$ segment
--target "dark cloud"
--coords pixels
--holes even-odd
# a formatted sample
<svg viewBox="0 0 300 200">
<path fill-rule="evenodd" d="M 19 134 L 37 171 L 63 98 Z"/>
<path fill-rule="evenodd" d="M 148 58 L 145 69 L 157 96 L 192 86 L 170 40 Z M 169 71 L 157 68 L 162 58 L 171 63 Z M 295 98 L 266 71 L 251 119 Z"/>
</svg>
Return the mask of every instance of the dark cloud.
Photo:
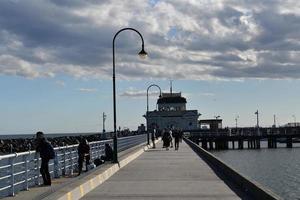
<svg viewBox="0 0 300 200">
<path fill-rule="evenodd" d="M 238 2 L 229 0 L 212 3 L 189 1 L 185 2 L 177 0 L 148 2 L 148 4 L 141 4 L 136 0 L 130 2 L 101 0 L 43 0 L 39 1 L 31 0 L 26 1 L 10 0 L 0 2 L 0 74 L 24 76 L 33 78 L 43 76 L 53 76 L 59 73 L 65 73 L 72 76 L 89 78 L 96 77 L 106 78 L 111 76 L 112 56 L 112 37 L 121 28 L 130 26 L 139 29 L 145 40 L 145 47 L 149 54 L 149 59 L 142 61 L 135 56 L 142 46 L 138 34 L 129 31 L 121 33 L 116 40 L 116 65 L 118 76 L 127 79 L 155 78 L 164 79 L 209 79 L 220 78 L 224 79 L 255 78 L 299 78 L 300 24 L 300 17 L 297 11 L 297 1 L 285 1 L 281 0 L 265 1 L 253 0 L 255 1 L 242 0 Z"/>
</svg>

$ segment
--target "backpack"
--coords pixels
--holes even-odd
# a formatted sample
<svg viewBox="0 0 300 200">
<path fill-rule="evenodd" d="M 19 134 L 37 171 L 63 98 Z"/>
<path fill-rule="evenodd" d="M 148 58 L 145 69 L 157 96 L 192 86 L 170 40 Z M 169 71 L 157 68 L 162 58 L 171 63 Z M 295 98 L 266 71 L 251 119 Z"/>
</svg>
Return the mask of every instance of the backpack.
<svg viewBox="0 0 300 200">
<path fill-rule="evenodd" d="M 47 153 L 47 157 L 50 159 L 54 159 L 55 157 L 55 153 L 54 149 L 51 144 L 47 142 L 46 145 L 47 143 L 46 147 Z"/>
</svg>

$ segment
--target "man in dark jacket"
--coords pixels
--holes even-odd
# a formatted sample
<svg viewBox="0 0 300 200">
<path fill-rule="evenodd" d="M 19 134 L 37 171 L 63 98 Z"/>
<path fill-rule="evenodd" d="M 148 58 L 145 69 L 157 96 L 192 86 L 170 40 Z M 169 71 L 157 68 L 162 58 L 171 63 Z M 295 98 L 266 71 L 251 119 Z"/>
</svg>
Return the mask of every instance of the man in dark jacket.
<svg viewBox="0 0 300 200">
<path fill-rule="evenodd" d="M 86 171 L 88 171 L 88 167 L 90 159 L 90 146 L 87 141 L 87 140 L 82 137 L 80 140 L 80 142 L 78 148 L 78 165 L 79 171 L 78 175 L 80 175 L 81 174 L 83 165 L 84 159 L 86 160 Z"/>
<path fill-rule="evenodd" d="M 107 142 L 105 145 L 105 161 L 111 161 L 113 158 L 113 151 L 111 147 Z"/>
<path fill-rule="evenodd" d="M 179 130 L 177 129 L 173 131 L 173 135 L 175 142 L 175 150 L 178 150 L 179 148 L 179 143 L 181 135 Z"/>
<path fill-rule="evenodd" d="M 39 152 L 41 159 L 41 163 L 40 172 L 42 176 L 44 185 L 50 186 L 51 184 L 51 179 L 49 171 L 49 160 L 54 158 L 55 156 L 54 150 L 52 146 L 46 139 L 44 135 L 44 133 L 39 131 L 39 132 L 36 133 L 36 152 Z"/>
</svg>

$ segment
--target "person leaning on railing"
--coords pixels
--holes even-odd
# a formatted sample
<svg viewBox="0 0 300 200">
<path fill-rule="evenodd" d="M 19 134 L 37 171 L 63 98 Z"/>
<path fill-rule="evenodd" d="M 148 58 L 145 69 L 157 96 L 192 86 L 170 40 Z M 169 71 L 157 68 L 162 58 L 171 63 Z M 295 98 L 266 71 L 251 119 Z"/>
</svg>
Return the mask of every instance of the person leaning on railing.
<svg viewBox="0 0 300 200">
<path fill-rule="evenodd" d="M 90 146 L 85 138 L 81 137 L 80 140 L 80 142 L 78 148 L 78 175 L 80 175 L 81 174 L 84 160 L 85 158 L 86 164 L 86 171 L 88 171 L 88 167 L 90 160 Z"/>
<path fill-rule="evenodd" d="M 46 139 L 44 135 L 44 133 L 39 131 L 39 132 L 36 133 L 36 152 L 39 152 L 42 162 L 41 163 L 40 172 L 42 176 L 43 180 L 43 184 L 46 186 L 50 186 L 51 184 L 51 179 L 49 171 L 49 161 L 50 159 L 54 159 L 55 155 L 54 149 L 53 148 L 51 144 Z"/>
</svg>

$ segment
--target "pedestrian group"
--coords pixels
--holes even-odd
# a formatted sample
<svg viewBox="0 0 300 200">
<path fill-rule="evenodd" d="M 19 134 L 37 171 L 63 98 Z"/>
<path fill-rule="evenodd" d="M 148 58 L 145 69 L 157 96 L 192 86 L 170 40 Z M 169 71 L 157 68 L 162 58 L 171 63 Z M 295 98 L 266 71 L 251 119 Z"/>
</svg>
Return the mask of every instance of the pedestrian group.
<svg viewBox="0 0 300 200">
<path fill-rule="evenodd" d="M 176 129 L 172 128 L 168 129 L 164 128 L 162 134 L 163 148 L 166 148 L 166 150 L 169 150 L 169 146 L 171 148 L 173 148 L 173 137 L 174 139 L 175 150 L 178 150 L 179 148 L 179 144 L 182 140 L 182 135 L 183 137 L 182 131 L 180 129 Z"/>
</svg>

